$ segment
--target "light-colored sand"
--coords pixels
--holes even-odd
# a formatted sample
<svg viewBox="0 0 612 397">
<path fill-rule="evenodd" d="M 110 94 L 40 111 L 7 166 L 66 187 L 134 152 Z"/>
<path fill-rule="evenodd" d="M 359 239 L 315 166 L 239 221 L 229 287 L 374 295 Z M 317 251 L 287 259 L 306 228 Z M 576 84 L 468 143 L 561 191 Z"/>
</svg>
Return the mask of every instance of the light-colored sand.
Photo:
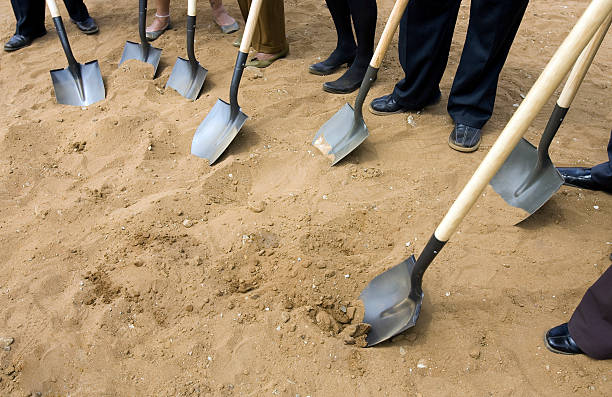
<svg viewBox="0 0 612 397">
<path fill-rule="evenodd" d="M 319 127 L 355 95 L 333 96 L 320 90 L 325 78 L 307 74 L 307 65 L 326 55 L 335 45 L 333 26 L 322 1 L 286 1 L 290 56 L 261 72 L 246 71 L 240 89 L 240 103 L 250 120 L 214 168 L 189 153 L 192 135 L 218 97 L 227 100 L 236 49 L 230 45 L 237 35 L 223 36 L 213 23 L 207 3 L 199 6 L 196 54 L 209 73 L 202 97 L 192 104 L 164 86 L 177 56 L 185 56 L 183 4 L 173 3 L 174 28 L 153 44 L 163 49 L 159 76 L 153 81 L 139 65 L 117 66 L 126 40 L 137 40 L 137 1 L 87 2 L 101 29 L 99 36 L 84 36 L 70 22 L 66 25 L 78 61 L 99 60 L 107 91 L 107 99 L 86 109 L 56 105 L 48 70 L 66 67 L 54 30 L 22 52 L 0 54 L 0 269 L 0 337 L 14 337 L 10 351 L 0 351 L 0 396 L 20 396 L 40 392 L 45 396 L 386 396 L 611 396 L 611 363 L 550 354 L 542 344 L 545 330 L 567 320 L 588 286 L 610 265 L 612 234 L 612 196 L 563 187 L 543 209 L 518 228 L 510 222 L 512 212 L 489 188 L 425 276 L 426 297 L 418 326 L 390 342 L 368 350 L 345 344 L 343 335 L 330 337 L 349 321 L 340 306 L 358 310 L 358 294 L 374 276 L 423 248 L 424 243 L 555 50 L 584 8 L 586 1 L 532 1 L 500 80 L 495 116 L 486 127 L 481 149 L 472 155 L 455 152 L 446 143 L 452 124 L 444 109 L 467 26 L 468 2 L 462 6 L 448 68 L 442 82 L 443 102 L 420 114 L 379 117 L 364 113 L 372 136 L 356 151 L 335 167 L 309 143 Z M 612 38 L 609 34 L 550 151 L 557 165 L 591 165 L 606 160 L 604 150 L 612 123 Z M 401 74 L 395 39 L 369 98 L 388 93 Z M 4 42 L 13 33 L 14 21 L 8 1 L 0 4 L 0 37 Z M 555 102 L 553 97 L 525 136 L 536 143 Z M 379 34 L 393 1 L 380 1 Z M 228 1 L 229 12 L 238 17 L 237 5 Z"/>
</svg>

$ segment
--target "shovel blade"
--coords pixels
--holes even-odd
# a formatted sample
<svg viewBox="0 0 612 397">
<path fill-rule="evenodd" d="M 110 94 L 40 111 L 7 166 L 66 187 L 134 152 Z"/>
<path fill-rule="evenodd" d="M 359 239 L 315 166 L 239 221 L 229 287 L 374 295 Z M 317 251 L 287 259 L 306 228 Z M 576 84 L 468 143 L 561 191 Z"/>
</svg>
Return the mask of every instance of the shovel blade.
<svg viewBox="0 0 612 397">
<path fill-rule="evenodd" d="M 211 166 L 217 160 L 230 144 L 238 133 L 248 118 L 249 117 L 240 110 L 232 118 L 231 105 L 219 99 L 217 101 L 207 116 L 198 127 L 192 141 L 191 152 L 194 155 L 208 160 Z"/>
<path fill-rule="evenodd" d="M 76 106 L 88 106 L 105 98 L 105 89 L 98 61 L 92 61 L 84 64 L 78 64 L 80 71 L 81 81 L 78 80 L 68 68 L 49 71 L 53 82 L 56 99 L 58 103 Z"/>
<path fill-rule="evenodd" d="M 415 325 L 420 313 L 423 299 L 423 292 L 418 293 L 412 292 L 411 278 L 416 262 L 415 257 L 411 256 L 404 261 L 374 278 L 360 294 L 359 299 L 363 302 L 365 309 L 363 322 L 369 324 L 371 328 L 366 339 L 368 346 L 372 346 L 392 337 Z"/>
<path fill-rule="evenodd" d="M 363 118 L 355 119 L 355 112 L 352 106 L 347 103 L 330 119 L 321 127 L 313 139 L 312 144 L 332 160 L 332 165 L 334 165 L 360 145 L 368 136 L 369 132 Z"/>
<path fill-rule="evenodd" d="M 538 153 L 537 148 L 532 145 L 525 139 L 521 139 L 497 173 L 492 179 L 490 183 L 493 189 L 510 205 L 522 209 L 528 213 L 527 217 L 534 213 L 556 193 L 563 184 L 563 178 L 549 159 L 536 175 L 531 172 L 536 168 Z"/>
<path fill-rule="evenodd" d="M 190 100 L 196 100 L 201 92 L 208 71 L 198 63 L 194 71 L 194 69 L 189 61 L 179 57 L 176 62 L 166 86 L 167 87 L 171 87 L 184 97 Z"/>
<path fill-rule="evenodd" d="M 148 45 L 148 53 L 145 47 L 141 44 L 129 41 L 127 41 L 125 45 L 123 53 L 121 59 L 119 63 L 120 65 L 125 61 L 133 59 L 148 63 L 152 65 L 154 69 L 154 73 L 153 75 L 155 78 L 159 64 L 162 50 L 158 48 Z"/>
</svg>

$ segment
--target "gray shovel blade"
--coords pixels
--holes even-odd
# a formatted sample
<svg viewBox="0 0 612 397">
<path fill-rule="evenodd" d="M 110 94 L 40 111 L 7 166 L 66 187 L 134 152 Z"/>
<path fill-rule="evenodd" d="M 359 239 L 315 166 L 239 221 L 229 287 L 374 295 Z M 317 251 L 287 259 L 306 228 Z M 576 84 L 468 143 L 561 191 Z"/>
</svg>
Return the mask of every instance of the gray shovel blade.
<svg viewBox="0 0 612 397">
<path fill-rule="evenodd" d="M 371 327 L 366 340 L 369 347 L 392 337 L 415 325 L 420 313 L 423 299 L 422 292 L 417 298 L 413 297 L 411 282 L 411 276 L 416 262 L 415 257 L 412 256 L 402 262 L 374 278 L 360 294 L 359 299 L 363 302 L 365 309 L 363 322 L 369 324 Z"/>
<path fill-rule="evenodd" d="M 196 100 L 201 92 L 208 71 L 198 63 L 194 73 L 191 63 L 188 60 L 178 57 L 166 86 L 172 88 L 187 99 Z"/>
<path fill-rule="evenodd" d="M 325 155 L 330 157 L 333 166 L 360 145 L 369 135 L 369 132 L 363 118 L 355 120 L 355 112 L 352 106 L 347 103 L 319 129 L 312 142 L 312 145 L 319 149 Z"/>
<path fill-rule="evenodd" d="M 149 46 L 148 54 L 145 56 L 145 50 L 143 46 L 139 43 L 127 41 L 125 45 L 123 53 L 121 59 L 119 63 L 120 65 L 124 62 L 131 59 L 139 60 L 140 61 L 151 64 L 154 68 L 154 72 L 153 76 L 156 75 L 160 60 L 162 50 L 153 46 Z"/>
<path fill-rule="evenodd" d="M 230 105 L 219 98 L 207 116 L 198 127 L 192 141 L 191 152 L 194 155 L 208 160 L 211 165 L 219 158 L 236 136 L 248 118 L 249 117 L 240 110 L 232 118 Z"/>
<path fill-rule="evenodd" d="M 534 213 L 556 193 L 563 184 L 563 178 L 549 159 L 536 175 L 532 175 L 538 160 L 538 149 L 522 138 L 497 173 L 492 179 L 490 183 L 492 187 L 508 204 L 524 210 L 530 215 Z"/>
<path fill-rule="evenodd" d="M 76 106 L 88 106 L 105 98 L 105 89 L 98 61 L 92 61 L 84 64 L 78 64 L 80 71 L 81 79 L 80 83 L 74 76 L 68 68 L 52 70 L 50 72 L 53 83 L 56 99 L 58 103 Z"/>
</svg>

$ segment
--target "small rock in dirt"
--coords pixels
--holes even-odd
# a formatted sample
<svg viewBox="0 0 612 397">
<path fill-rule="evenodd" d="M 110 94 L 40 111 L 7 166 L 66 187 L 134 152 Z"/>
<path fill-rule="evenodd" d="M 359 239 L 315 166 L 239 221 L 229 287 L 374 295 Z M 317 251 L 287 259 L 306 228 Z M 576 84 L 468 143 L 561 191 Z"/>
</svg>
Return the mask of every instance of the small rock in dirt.
<svg viewBox="0 0 612 397">
<path fill-rule="evenodd" d="M 476 349 L 474 349 L 469 352 L 470 357 L 475 358 L 473 359 L 477 359 L 479 358 L 481 354 L 480 350 Z"/>
<path fill-rule="evenodd" d="M 424 359 L 420 359 L 417 363 L 417 368 L 421 369 L 425 369 L 429 366 L 427 366 L 427 361 Z"/>
<path fill-rule="evenodd" d="M 282 312 L 281 315 L 281 320 L 283 323 L 287 323 L 290 319 L 290 314 L 286 312 Z"/>
<path fill-rule="evenodd" d="M 351 321 L 355 318 L 354 317 L 356 312 L 356 308 L 354 307 L 348 307 L 346 311 L 346 314 L 350 322 Z"/>
<path fill-rule="evenodd" d="M 354 337 L 358 337 L 367 334 L 371 327 L 369 324 L 364 323 L 361 323 L 357 324 L 352 324 L 348 326 L 345 328 L 345 332 L 350 336 Z"/>
<path fill-rule="evenodd" d="M 14 342 L 14 338 L 10 337 L 0 337 L 0 346 L 9 346 L 13 344 Z"/>
<path fill-rule="evenodd" d="M 248 207 L 252 212 L 259 213 L 263 212 L 263 211 L 265 208 L 265 202 L 263 201 L 259 201 L 255 202 L 249 202 Z"/>
<path fill-rule="evenodd" d="M 190 304 L 185 307 L 185 311 L 189 312 L 193 312 L 194 307 L 192 307 L 194 306 Z"/>
<path fill-rule="evenodd" d="M 346 345 L 354 345 L 356 342 L 355 338 L 354 338 L 350 336 L 346 336 L 343 341 Z"/>
<path fill-rule="evenodd" d="M 15 371 L 15 370 L 14 366 L 10 366 L 8 367 L 4 370 L 4 374 L 7 375 L 12 375 Z"/>
<path fill-rule="evenodd" d="M 192 220 L 186 219 L 182 222 L 182 223 L 185 228 L 189 228 L 193 226 L 194 222 Z"/>
<path fill-rule="evenodd" d="M 133 265 L 137 267 L 141 267 L 145 264 L 144 263 L 142 260 L 138 260 L 134 262 Z"/>
<path fill-rule="evenodd" d="M 399 352 L 401 356 L 405 356 L 407 352 L 405 348 L 404 347 L 400 347 L 399 350 Z"/>
</svg>

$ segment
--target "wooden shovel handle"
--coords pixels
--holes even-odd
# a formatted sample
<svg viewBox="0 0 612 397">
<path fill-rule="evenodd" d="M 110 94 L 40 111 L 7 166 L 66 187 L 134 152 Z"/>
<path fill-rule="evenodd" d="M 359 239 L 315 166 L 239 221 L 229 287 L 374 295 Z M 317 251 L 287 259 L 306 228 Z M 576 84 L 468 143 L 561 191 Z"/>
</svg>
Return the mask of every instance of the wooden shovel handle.
<svg viewBox="0 0 612 397">
<path fill-rule="evenodd" d="M 396 30 L 399 24 L 409 0 L 397 0 L 395 3 L 384 29 L 370 63 L 373 68 L 379 69 Z"/>
<path fill-rule="evenodd" d="M 612 22 L 612 14 L 610 14 L 600 27 L 584 50 L 583 50 L 571 71 L 560 96 L 557 102 L 558 105 L 563 108 L 569 108 L 572 102 L 575 97 L 580 86 L 587 73 L 590 66 Z"/>
<path fill-rule="evenodd" d="M 53 18 L 59 17 L 60 15 L 59 10 L 58 8 L 55 0 L 46 0 L 47 5 L 49 9 L 50 13 Z"/>
<path fill-rule="evenodd" d="M 249 54 L 248 53 L 250 49 L 252 40 L 263 1 L 264 0 L 253 0 L 250 8 L 241 42 L 240 48 L 240 52 Z"/>
<path fill-rule="evenodd" d="M 459 195 L 435 231 L 435 237 L 442 242 L 448 241 L 489 182 L 503 164 L 535 117 L 561 82 L 598 28 L 612 11 L 612 0 L 593 0 L 559 48 L 531 89 L 473 175 Z"/>
<path fill-rule="evenodd" d="M 187 15 L 190 16 L 196 16 L 196 0 L 188 0 L 188 6 Z"/>
</svg>

